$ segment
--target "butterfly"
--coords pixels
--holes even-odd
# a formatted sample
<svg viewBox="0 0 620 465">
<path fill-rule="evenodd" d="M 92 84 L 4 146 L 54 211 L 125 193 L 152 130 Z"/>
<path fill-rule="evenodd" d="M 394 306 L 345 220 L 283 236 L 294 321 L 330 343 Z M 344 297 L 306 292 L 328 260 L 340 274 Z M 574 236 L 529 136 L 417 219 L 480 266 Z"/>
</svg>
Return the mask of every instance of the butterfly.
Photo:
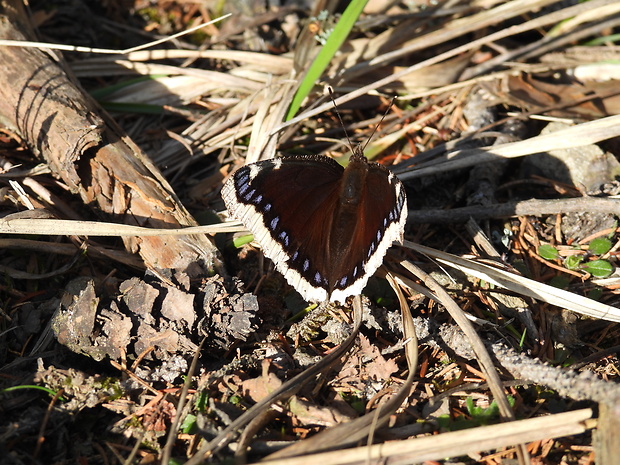
<svg viewBox="0 0 620 465">
<path fill-rule="evenodd" d="M 394 241 L 402 242 L 407 213 L 405 188 L 395 175 L 382 165 L 367 160 L 360 149 L 355 149 L 345 169 L 333 159 L 322 155 L 288 156 L 248 164 L 239 169 L 227 180 L 222 189 L 222 196 L 230 216 L 242 222 L 253 234 L 266 256 L 272 260 L 276 268 L 306 301 L 335 301 L 344 303 L 347 297 L 361 293 L 368 280 L 380 266 L 387 251 Z"/>
</svg>

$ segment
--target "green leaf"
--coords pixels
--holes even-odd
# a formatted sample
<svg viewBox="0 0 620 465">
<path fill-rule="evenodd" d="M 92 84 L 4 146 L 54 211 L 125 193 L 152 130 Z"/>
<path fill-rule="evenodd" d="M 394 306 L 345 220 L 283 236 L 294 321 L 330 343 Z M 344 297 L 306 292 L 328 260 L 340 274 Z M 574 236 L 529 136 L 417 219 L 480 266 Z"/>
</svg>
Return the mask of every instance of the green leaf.
<svg viewBox="0 0 620 465">
<path fill-rule="evenodd" d="M 103 100 L 113 93 L 130 86 L 140 83 L 148 81 L 156 81 L 161 78 L 165 78 L 169 76 L 168 74 L 157 74 L 153 75 L 148 75 L 133 79 L 129 79 L 109 86 L 98 89 L 92 90 L 89 92 L 91 96 L 98 100 Z"/>
<path fill-rule="evenodd" d="M 544 244 L 538 247 L 538 255 L 547 260 L 554 260 L 558 258 L 559 258 L 559 253 L 557 249 L 549 244 Z"/>
<path fill-rule="evenodd" d="M 469 414 L 473 417 L 477 416 L 478 414 L 479 416 L 482 411 L 481 407 L 476 407 L 474 404 L 472 397 L 467 397 L 466 400 L 466 407 L 468 411 Z"/>
<path fill-rule="evenodd" d="M 196 410 L 202 413 L 204 413 L 207 409 L 208 399 L 209 397 L 207 392 L 206 391 L 202 391 L 196 396 L 194 404 L 196 409 Z"/>
<path fill-rule="evenodd" d="M 613 273 L 614 269 L 613 265 L 605 260 L 596 260 L 585 263 L 582 268 L 593 275 L 594 277 L 601 278 L 607 277 Z"/>
<path fill-rule="evenodd" d="M 364 8 L 368 0 L 352 0 L 347 7 L 324 45 L 319 52 L 308 70 L 293 99 L 286 118 L 287 121 L 293 118 L 299 109 L 303 101 L 311 91 L 334 56 L 348 36 Z"/>
<path fill-rule="evenodd" d="M 360 395 L 362 393 L 353 391 L 354 392 L 340 392 L 340 397 L 346 402 L 355 410 L 359 413 L 364 413 L 366 407 L 366 403 Z"/>
<path fill-rule="evenodd" d="M 486 408 L 475 406 L 474 402 L 472 397 L 468 397 L 465 401 L 468 412 L 471 416 L 473 421 L 477 424 L 487 424 L 489 420 L 496 419 L 499 415 L 499 408 L 497 403 L 495 400 Z M 508 396 L 508 401 L 511 406 L 514 406 L 515 400 L 512 396 Z"/>
<path fill-rule="evenodd" d="M 578 269 L 582 261 L 583 257 L 579 255 L 569 255 L 564 261 L 564 265 L 567 269 L 574 270 Z"/>
<path fill-rule="evenodd" d="M 495 400 L 493 400 L 488 408 L 482 412 L 481 418 L 484 419 L 492 419 L 498 416 L 499 414 L 499 409 L 498 405 Z"/>
<path fill-rule="evenodd" d="M 589 245 L 589 252 L 596 255 L 602 255 L 606 253 L 610 250 L 612 246 L 612 241 L 605 237 L 599 237 L 592 240 Z"/>
<path fill-rule="evenodd" d="M 616 42 L 620 41 L 620 34 L 611 34 L 602 37 L 598 37 L 589 41 L 584 45 L 588 46 L 592 46 L 603 45 L 612 42 Z"/>
<path fill-rule="evenodd" d="M 233 239 L 233 244 L 235 248 L 239 248 L 246 244 L 251 242 L 254 238 L 253 234 L 250 234 L 242 236 Z"/>
<path fill-rule="evenodd" d="M 188 414 L 184 419 L 180 427 L 180 431 L 186 434 L 190 434 L 194 432 L 196 428 L 196 416 L 191 414 Z"/>
<path fill-rule="evenodd" d="M 525 338 L 527 333 L 527 329 L 526 327 L 523 331 L 522 335 L 519 342 L 519 347 L 523 349 L 524 345 Z"/>
</svg>

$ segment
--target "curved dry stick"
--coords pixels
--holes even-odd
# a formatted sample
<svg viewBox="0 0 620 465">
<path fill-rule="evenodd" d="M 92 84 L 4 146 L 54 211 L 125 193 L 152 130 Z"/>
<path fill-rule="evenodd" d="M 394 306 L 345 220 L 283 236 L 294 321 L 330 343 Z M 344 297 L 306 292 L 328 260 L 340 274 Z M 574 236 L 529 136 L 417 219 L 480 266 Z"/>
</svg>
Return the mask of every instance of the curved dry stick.
<svg viewBox="0 0 620 465">
<path fill-rule="evenodd" d="M 491 391 L 498 405 L 501 417 L 505 421 L 514 421 L 515 417 L 502 386 L 502 384 L 493 362 L 481 339 L 476 332 L 472 324 L 467 318 L 462 310 L 450 296 L 442 286 L 438 283 L 429 275 L 416 265 L 408 261 L 404 260 L 399 263 L 411 273 L 421 279 L 428 288 L 436 294 L 441 303 L 458 325 L 469 340 L 486 377 Z M 524 445 L 520 445 L 517 449 L 520 463 L 523 464 L 529 463 L 529 455 Z"/>
</svg>

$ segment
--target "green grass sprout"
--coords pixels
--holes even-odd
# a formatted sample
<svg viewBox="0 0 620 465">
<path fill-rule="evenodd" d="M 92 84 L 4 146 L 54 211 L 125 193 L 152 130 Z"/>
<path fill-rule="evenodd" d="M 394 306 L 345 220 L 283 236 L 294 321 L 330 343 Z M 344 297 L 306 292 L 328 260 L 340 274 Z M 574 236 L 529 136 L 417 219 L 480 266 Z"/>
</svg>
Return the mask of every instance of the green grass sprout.
<svg viewBox="0 0 620 465">
<path fill-rule="evenodd" d="M 298 111 L 303 101 L 311 91 L 322 74 L 329 64 L 331 60 L 348 36 L 364 8 L 368 0 L 353 0 L 347 7 L 327 40 L 310 66 L 293 99 L 286 117 L 286 121 L 292 119 Z"/>
<path fill-rule="evenodd" d="M 0 394 L 25 389 L 29 389 L 40 390 L 48 394 L 53 397 L 57 395 L 57 392 L 51 389 L 42 386 L 34 385 L 21 385 L 5 388 L 0 390 Z M 65 401 L 67 400 L 60 395 L 59 400 Z"/>
</svg>

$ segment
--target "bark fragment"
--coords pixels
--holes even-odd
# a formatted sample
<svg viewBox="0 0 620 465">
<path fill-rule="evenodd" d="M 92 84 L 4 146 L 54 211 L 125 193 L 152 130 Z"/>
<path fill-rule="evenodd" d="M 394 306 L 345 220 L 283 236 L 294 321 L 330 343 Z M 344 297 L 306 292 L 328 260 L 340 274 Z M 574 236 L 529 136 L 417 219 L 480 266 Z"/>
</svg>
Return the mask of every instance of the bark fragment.
<svg viewBox="0 0 620 465">
<path fill-rule="evenodd" d="M 59 342 L 76 352 L 101 360 L 107 357 L 113 360 L 120 360 L 125 354 L 133 358 L 146 353 L 148 359 L 167 360 L 176 355 L 191 357 L 203 337 L 207 337 L 206 347 L 228 348 L 238 340 L 244 340 L 257 329 L 260 321 L 257 315 L 258 303 L 254 295 L 240 291 L 236 283 L 225 283 L 221 277 L 211 278 L 192 291 L 185 291 L 171 283 L 165 283 L 148 274 L 145 279 L 133 278 L 120 283 L 118 295 L 110 297 L 100 295 L 93 280 L 89 278 L 78 278 L 70 283 L 52 320 L 52 328 Z"/>
<path fill-rule="evenodd" d="M 55 177 L 60 179 L 90 207 L 105 214 L 110 221 L 156 228 L 172 228 L 195 225 L 195 221 L 177 199 L 171 187 L 147 157 L 126 135 L 106 112 L 72 80 L 63 67 L 62 59 L 56 52 L 34 48 L 1 46 L 0 51 L 5 79 L 0 89 L 0 123 L 18 133 L 33 152 L 47 162 Z M 216 255 L 216 249 L 205 236 L 158 236 L 124 238 L 126 248 L 133 253 L 138 253 L 149 269 L 188 269 L 192 263 L 200 262 L 206 272 L 211 271 Z M 30 40 L 34 38 L 21 2 L 1 2 L 0 7 L 0 38 L 22 41 Z"/>
</svg>

